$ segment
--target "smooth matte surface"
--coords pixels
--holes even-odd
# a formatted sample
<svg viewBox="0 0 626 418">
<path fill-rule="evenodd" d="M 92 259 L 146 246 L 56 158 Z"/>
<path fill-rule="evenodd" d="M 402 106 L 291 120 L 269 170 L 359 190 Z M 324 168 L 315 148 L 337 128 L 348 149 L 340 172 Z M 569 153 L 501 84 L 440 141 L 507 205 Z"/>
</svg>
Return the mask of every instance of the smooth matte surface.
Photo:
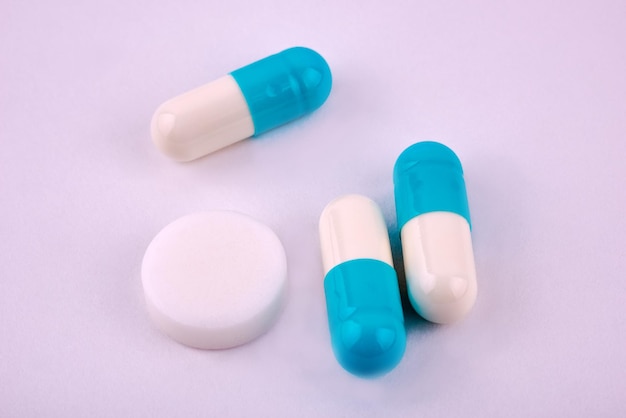
<svg viewBox="0 0 626 418">
<path fill-rule="evenodd" d="M 275 322 L 284 304 L 287 282 L 287 269 L 285 252 L 276 234 L 265 225 L 246 215 L 230 211 L 206 211 L 184 216 L 167 225 L 154 238 L 146 250 L 142 263 L 142 283 L 148 311 L 156 327 L 176 341 L 189 346 L 202 349 L 221 349 L 233 347 L 250 342 L 267 331 Z"/>
<path fill-rule="evenodd" d="M 625 3 L 621 0 L 493 2 L 399 0 L 391 2 L 269 0 L 265 2 L 227 1 L 24 2 L 5 0 L 0 10 L 0 417 L 137 416 L 236 417 L 399 416 L 584 417 L 626 415 L 626 279 L 626 166 L 626 49 Z M 379 380 L 360 380 L 341 369 L 330 350 L 317 227 L 325 203 L 345 193 L 367 194 L 382 206 L 396 254 L 399 245 L 394 213 L 392 171 L 396 158 L 410 143 L 429 139 L 447 143 L 463 161 L 473 224 L 473 238 L 480 292 L 472 313 L 457 325 L 433 326 L 407 315 L 407 349 L 401 365 Z M 213 209 L 239 210 L 265 222 L 276 232 L 286 249 L 290 280 L 285 310 L 274 327 L 258 341 L 235 349 L 209 353 L 175 344 L 152 327 L 144 306 L 140 276 L 141 258 L 152 237 L 167 223 L 187 213 Z M 313 114 L 250 141 L 243 141 L 193 163 L 178 164 L 161 155 L 150 140 L 150 117 L 162 101 L 291 45 L 307 45 L 326 57 L 335 80 L 329 100 Z"/>
</svg>

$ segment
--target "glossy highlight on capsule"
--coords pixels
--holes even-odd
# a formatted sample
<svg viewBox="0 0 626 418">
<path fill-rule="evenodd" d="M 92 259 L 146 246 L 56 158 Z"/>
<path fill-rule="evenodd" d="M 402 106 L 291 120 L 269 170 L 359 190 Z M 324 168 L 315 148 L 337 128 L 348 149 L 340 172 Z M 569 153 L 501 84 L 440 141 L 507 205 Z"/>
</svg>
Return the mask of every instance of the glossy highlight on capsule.
<svg viewBox="0 0 626 418">
<path fill-rule="evenodd" d="M 378 205 L 369 198 L 358 195 L 347 195 L 328 203 L 321 216 L 319 226 L 321 250 L 325 274 L 324 285 L 332 347 L 338 362 L 348 371 L 359 376 L 375 376 L 388 372 L 400 362 L 405 350 L 406 336 L 398 283 L 393 264 L 387 228 Z"/>
<path fill-rule="evenodd" d="M 457 321 L 467 314 L 474 304 L 477 292 L 476 274 L 471 236 L 471 224 L 466 190 L 461 162 L 451 149 L 437 142 L 419 142 L 406 149 L 398 158 L 394 168 L 394 188 L 398 225 L 400 231 L 409 300 L 418 314 L 430 321 L 438 323 L 449 323 Z"/>
<path fill-rule="evenodd" d="M 209 83 L 166 101 L 156 110 L 151 123 L 151 133 L 154 144 L 165 154 L 178 161 L 188 161 L 196 159 L 251 136 L 256 136 L 314 111 L 326 101 L 332 86 L 332 77 L 328 65 L 322 56 L 310 49 L 302 47 L 294 47 L 255 62 Z"/>
</svg>

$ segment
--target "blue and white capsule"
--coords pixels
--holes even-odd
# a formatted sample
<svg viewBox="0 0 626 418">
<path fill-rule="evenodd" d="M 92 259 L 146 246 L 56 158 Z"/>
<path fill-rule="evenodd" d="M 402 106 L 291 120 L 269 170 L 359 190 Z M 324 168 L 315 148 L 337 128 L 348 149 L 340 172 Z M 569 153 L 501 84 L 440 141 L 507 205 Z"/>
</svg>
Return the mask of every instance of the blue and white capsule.
<svg viewBox="0 0 626 418">
<path fill-rule="evenodd" d="M 459 320 L 470 311 L 475 302 L 477 291 L 476 274 L 470 229 L 471 225 L 466 190 L 461 162 L 453 151 L 444 145 L 434 142 L 420 142 L 409 147 L 399 157 L 394 168 L 395 197 L 398 225 L 400 231 L 409 300 L 416 311 L 427 320 L 438 323 L 450 323 Z"/>
<path fill-rule="evenodd" d="M 177 161 L 189 161 L 198 158 L 251 136 L 257 136 L 269 130 L 296 119 L 317 109 L 325 102 L 331 90 L 332 78 L 328 65 L 322 56 L 310 49 L 302 47 L 294 47 L 252 63 L 214 81 L 166 101 L 156 110 L 151 123 L 151 133 L 154 143 L 164 153 Z"/>
<path fill-rule="evenodd" d="M 367 197 L 356 195 L 348 195 L 337 199 L 328 204 L 321 215 L 319 225 L 321 250 L 325 275 L 324 285 L 332 347 L 337 360 L 347 371 L 360 376 L 369 376 L 383 374 L 394 368 L 400 361 L 405 351 L 406 339 L 403 314 L 397 277 L 393 265 L 388 233 L 382 214 L 377 204 Z"/>
</svg>

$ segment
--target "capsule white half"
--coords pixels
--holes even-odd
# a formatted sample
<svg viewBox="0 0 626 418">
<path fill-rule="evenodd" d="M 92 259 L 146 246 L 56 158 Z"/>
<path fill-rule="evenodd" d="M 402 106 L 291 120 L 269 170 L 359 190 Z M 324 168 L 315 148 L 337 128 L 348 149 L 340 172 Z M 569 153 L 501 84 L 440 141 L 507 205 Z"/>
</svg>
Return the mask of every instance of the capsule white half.
<svg viewBox="0 0 626 418">
<path fill-rule="evenodd" d="M 212 82 L 166 101 L 156 110 L 151 123 L 151 132 L 154 143 L 163 153 L 178 161 L 188 161 L 210 153 L 246 138 L 251 137 L 254 133 L 254 124 L 244 96 L 237 83 L 231 75 L 226 75 Z"/>
<path fill-rule="evenodd" d="M 410 301 L 415 310 L 424 318 L 437 323 L 452 323 L 466 315 L 471 309 L 475 302 L 477 291 L 474 258 L 469 225 L 463 216 L 450 212 L 430 212 L 415 217 L 406 223 L 401 231 L 401 238 L 406 278 Z"/>
<path fill-rule="evenodd" d="M 340 264 L 347 261 L 365 258 L 378 260 L 384 262 L 393 267 L 392 257 L 387 228 L 381 212 L 377 204 L 367 197 L 353 194 L 344 196 L 336 199 L 327 205 L 320 217 L 319 226 L 321 250 L 324 269 L 324 275 L 328 273 L 331 269 Z"/>
</svg>

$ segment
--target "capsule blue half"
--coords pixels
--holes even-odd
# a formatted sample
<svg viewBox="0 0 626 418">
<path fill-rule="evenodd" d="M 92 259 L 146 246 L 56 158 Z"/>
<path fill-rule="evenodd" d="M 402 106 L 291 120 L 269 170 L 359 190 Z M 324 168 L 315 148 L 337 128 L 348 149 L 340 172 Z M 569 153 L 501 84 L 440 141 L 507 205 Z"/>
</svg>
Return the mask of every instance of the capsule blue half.
<svg viewBox="0 0 626 418">
<path fill-rule="evenodd" d="M 151 123 L 151 132 L 154 143 L 164 153 L 175 160 L 186 161 L 198 158 L 249 137 L 258 135 L 312 112 L 321 106 L 329 96 L 332 85 L 332 76 L 328 65 L 322 56 L 310 49 L 302 47 L 294 47 L 252 63 L 214 81 L 166 101 L 156 110 Z"/>
<path fill-rule="evenodd" d="M 256 136 L 312 112 L 321 106 L 326 100 L 331 91 L 332 79 L 330 69 L 323 57 L 313 50 L 302 47 L 294 47 L 256 62 L 230 73 L 238 84 L 246 100 L 253 120 Z"/>
</svg>

